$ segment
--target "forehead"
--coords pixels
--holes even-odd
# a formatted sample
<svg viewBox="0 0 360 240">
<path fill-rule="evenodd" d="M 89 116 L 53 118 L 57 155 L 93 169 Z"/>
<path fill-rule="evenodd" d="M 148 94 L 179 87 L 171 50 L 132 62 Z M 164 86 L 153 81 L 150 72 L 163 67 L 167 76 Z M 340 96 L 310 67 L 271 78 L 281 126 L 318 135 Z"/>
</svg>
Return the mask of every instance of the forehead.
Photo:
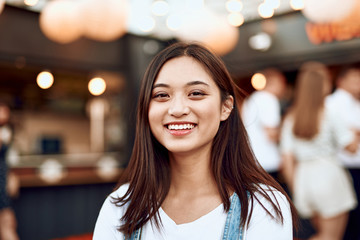
<svg viewBox="0 0 360 240">
<path fill-rule="evenodd" d="M 173 83 L 173 84 L 186 82 L 193 81 L 203 81 L 210 85 L 216 85 L 212 77 L 201 63 L 191 57 L 185 56 L 174 58 L 165 63 L 160 70 L 155 82 L 156 83 L 162 82 L 163 83 Z"/>
</svg>

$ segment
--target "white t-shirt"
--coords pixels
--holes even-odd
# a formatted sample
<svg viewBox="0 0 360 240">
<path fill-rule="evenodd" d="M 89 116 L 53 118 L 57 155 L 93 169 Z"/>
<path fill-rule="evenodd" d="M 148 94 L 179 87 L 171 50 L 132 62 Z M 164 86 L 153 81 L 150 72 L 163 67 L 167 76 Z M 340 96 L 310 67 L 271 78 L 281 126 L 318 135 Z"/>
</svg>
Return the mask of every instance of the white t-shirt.
<svg viewBox="0 0 360 240">
<path fill-rule="evenodd" d="M 242 116 L 244 124 L 249 136 L 251 145 L 254 153 L 261 166 L 268 172 L 277 171 L 279 168 L 281 158 L 277 144 L 269 139 L 265 130 L 265 128 L 276 128 L 280 126 L 281 119 L 280 104 L 276 96 L 266 91 L 257 91 L 250 95 L 250 97 L 245 102 L 242 109 Z"/>
<path fill-rule="evenodd" d="M 160 231 L 148 221 L 143 227 L 142 240 L 160 240 L 164 239 L 169 240 L 197 240 L 201 239 L 208 240 L 221 240 L 225 225 L 227 214 L 224 209 L 222 204 L 209 213 L 192 222 L 184 224 L 177 224 L 160 208 L 159 212 L 162 223 L 162 226 Z M 275 196 L 279 203 L 284 219 L 284 224 L 273 219 L 269 216 L 257 201 L 254 202 L 254 207 L 252 217 L 248 229 L 245 230 L 244 236 L 244 240 L 258 240 L 262 239 L 273 240 L 293 240 L 291 212 L 288 201 L 280 192 L 274 191 Z M 123 240 L 124 236 L 116 229 L 120 224 L 120 219 L 123 215 L 127 206 L 121 207 L 117 207 L 111 203 L 111 197 L 108 197 L 102 207 L 96 223 L 93 240 Z M 113 197 L 123 196 L 128 188 L 128 184 L 122 186 L 110 195 Z M 259 199 L 266 208 L 273 212 L 270 203 L 258 194 Z"/>
<path fill-rule="evenodd" d="M 326 106 L 330 111 L 341 119 L 348 128 L 352 129 L 356 129 L 360 131 L 360 101 L 354 98 L 351 94 L 346 91 L 341 89 L 337 89 L 333 94 L 329 95 L 326 99 Z M 340 150 L 338 155 L 340 160 L 346 167 L 351 168 L 360 168 L 360 145 L 358 151 L 354 154 L 348 152 L 344 150 Z"/>
</svg>

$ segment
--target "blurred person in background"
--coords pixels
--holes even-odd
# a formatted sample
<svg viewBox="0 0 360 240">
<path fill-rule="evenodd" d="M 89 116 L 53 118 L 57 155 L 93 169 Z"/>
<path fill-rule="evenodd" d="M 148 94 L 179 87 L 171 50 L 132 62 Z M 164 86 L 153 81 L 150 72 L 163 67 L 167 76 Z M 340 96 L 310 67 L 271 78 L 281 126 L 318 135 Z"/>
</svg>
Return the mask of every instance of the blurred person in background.
<svg viewBox="0 0 360 240">
<path fill-rule="evenodd" d="M 10 108 L 4 103 L 0 101 L 0 240 L 17 240 L 19 239 L 16 232 L 16 224 L 17 226 L 15 215 L 11 207 L 10 200 L 10 196 L 16 195 L 18 187 L 16 182 L 16 178 L 8 173 L 8 168 L 6 160 L 7 158 L 7 153 L 11 143 L 12 139 L 12 127 L 10 124 Z"/>
<path fill-rule="evenodd" d="M 353 65 L 349 66 L 345 66 L 339 73 L 336 80 L 336 89 L 333 94 L 327 97 L 326 102 L 326 106 L 332 111 L 337 114 L 350 130 L 353 131 L 360 139 L 360 69 Z M 339 150 L 339 158 L 343 164 L 349 171 L 352 176 L 357 199 L 360 197 L 360 147 L 358 151 L 354 154 L 345 149 Z M 350 212 L 349 220 L 344 239 L 349 240 L 360 240 L 360 208 L 358 205 L 357 208 Z"/>
<path fill-rule="evenodd" d="M 297 78 L 294 103 L 284 121 L 282 129 L 280 145 L 283 158 L 283 169 L 285 178 L 293 194 L 294 203 L 300 215 L 304 218 L 310 218 L 317 233 L 309 239 L 314 240 L 342 240 L 346 226 L 349 211 L 355 208 L 357 203 L 350 176 L 336 156 L 337 148 L 343 148 L 354 153 L 357 149 L 357 139 L 354 133 L 347 128 L 334 114 L 325 107 L 325 98 L 331 89 L 330 75 L 326 67 L 320 63 L 310 62 L 303 65 L 298 74 Z"/>
<path fill-rule="evenodd" d="M 264 169 L 278 181 L 281 182 L 279 178 L 279 172 L 281 159 L 278 147 L 279 135 L 281 120 L 281 111 L 280 100 L 284 94 L 286 89 L 286 78 L 281 72 L 273 68 L 268 68 L 260 72 L 266 77 L 266 84 L 264 90 L 255 91 L 247 98 L 242 107 L 242 115 L 245 127 L 248 133 L 251 145 L 256 158 Z"/>
</svg>

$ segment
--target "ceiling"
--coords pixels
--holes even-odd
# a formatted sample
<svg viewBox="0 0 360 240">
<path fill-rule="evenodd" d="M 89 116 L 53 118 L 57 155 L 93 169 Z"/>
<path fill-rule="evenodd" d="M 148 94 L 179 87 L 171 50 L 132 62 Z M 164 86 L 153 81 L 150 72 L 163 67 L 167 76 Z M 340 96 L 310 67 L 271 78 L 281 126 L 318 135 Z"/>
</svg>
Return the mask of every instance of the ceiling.
<svg viewBox="0 0 360 240">
<path fill-rule="evenodd" d="M 257 10 L 258 6 L 265 0 L 240 0 L 243 4 L 242 14 L 243 14 L 245 19 L 248 20 L 258 19 L 259 17 Z M 40 12 L 42 8 L 46 5 L 46 3 L 52 0 L 31 0 L 37 2 L 35 6 L 27 6 L 24 2 L 24 0 L 4 0 L 7 4 L 15 6 L 23 7 L 29 10 L 34 11 Z M 225 10 L 225 5 L 227 0 L 200 0 L 206 6 L 219 13 L 223 13 L 226 9 Z M 280 7 L 276 10 L 275 14 L 280 14 L 285 12 L 292 11 L 290 4 L 289 5 L 290 0 L 280 0 Z M 144 6 L 149 5 L 156 0 L 127 0 L 130 4 L 134 3 L 136 4 L 140 3 Z M 186 2 L 183 0 L 164 0 L 169 3 L 178 2 Z M 85 0 L 69 0 L 72 1 L 87 1 Z M 186 0 L 195 2 L 197 0 Z M 272 0 L 267 0 L 270 1 Z"/>
<path fill-rule="evenodd" d="M 155 29 L 147 32 L 139 29 L 139 19 L 151 15 L 152 4 L 157 0 L 123 0 L 127 1 L 130 7 L 128 16 L 127 27 L 127 32 L 137 35 L 151 35 L 160 38 L 165 39 L 174 37 L 171 32 L 167 27 L 165 23 L 168 16 L 174 13 L 176 14 L 183 6 L 192 8 L 191 13 L 187 15 L 187 17 L 192 16 L 191 14 L 197 13 L 192 9 L 200 6 L 205 6 L 206 9 L 215 14 L 221 17 L 225 17 L 230 13 L 226 8 L 226 4 L 228 0 L 165 0 L 169 5 L 169 13 L 164 16 L 152 16 L 155 24 Z M 278 1 L 280 4 L 278 8 L 274 11 L 274 15 L 282 14 L 293 11 L 290 5 L 290 0 L 231 0 L 241 2 L 243 7 L 240 12 L 243 17 L 245 22 L 261 19 L 258 12 L 259 5 L 265 1 L 269 3 Z M 52 0 L 6 0 L 7 4 L 27 9 L 31 11 L 39 12 Z M 28 6 L 24 4 L 24 1 L 38 2 L 33 6 Z M 99 0 L 67 0 L 70 1 L 78 2 L 95 1 L 101 1 Z"/>
<path fill-rule="evenodd" d="M 0 71 L 2 74 L 0 81 L 0 95 L 2 96 L 11 94 L 17 96 L 25 96 L 26 102 L 37 107 L 36 103 L 46 99 L 51 99 L 58 96 L 59 94 L 48 93 L 40 90 L 34 83 L 37 74 L 40 69 L 20 68 L 22 69 L 15 68 L 2 64 L 0 67 Z M 86 86 L 88 80 L 86 76 L 79 74 L 57 72 L 58 77 L 65 80 L 63 81 L 66 86 L 72 86 L 71 88 L 58 85 L 58 88 L 54 88 L 54 92 L 61 93 L 60 97 L 69 98 L 74 92 L 76 96 L 81 95 L 88 97 L 88 94 Z M 177 6 L 185 2 L 189 2 L 193 3 L 199 1 L 209 10 L 217 15 L 224 16 L 228 14 L 226 7 L 226 0 L 165 0 L 171 5 Z M 265 0 L 241 0 L 243 6 L 241 13 L 244 17 L 245 21 L 253 21 L 260 18 L 257 10 L 258 6 Z M 151 5 L 156 0 L 126 0 L 129 2 L 132 16 L 137 16 L 141 17 L 142 15 L 151 14 Z M 6 0 L 6 4 L 16 7 L 25 9 L 34 12 L 40 12 L 51 0 L 39 0 L 35 6 L 31 7 L 24 4 L 24 0 Z M 292 11 L 288 0 L 280 0 L 281 2 L 280 7 L 275 11 L 275 15 L 286 13 Z M 154 33 L 142 33 L 135 27 L 137 26 L 130 23 L 127 30 L 134 35 L 150 35 L 154 36 Z M 166 16 L 161 17 L 156 17 L 157 25 L 161 25 L 160 22 L 165 20 Z M 67 0 L 76 2 L 85 1 L 98 1 L 105 2 L 105 0 Z M 73 87 L 75 81 L 79 86 Z M 82 92 L 77 90 L 80 89 L 86 89 Z M 12 81 L 4 81 L 7 79 L 12 79 Z"/>
</svg>

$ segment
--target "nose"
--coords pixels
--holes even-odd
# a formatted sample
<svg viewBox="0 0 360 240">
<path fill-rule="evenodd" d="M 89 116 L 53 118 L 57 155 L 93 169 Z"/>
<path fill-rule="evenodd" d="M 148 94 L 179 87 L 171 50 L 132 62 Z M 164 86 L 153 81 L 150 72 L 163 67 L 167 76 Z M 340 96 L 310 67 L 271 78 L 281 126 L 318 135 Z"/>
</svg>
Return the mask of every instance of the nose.
<svg viewBox="0 0 360 240">
<path fill-rule="evenodd" d="M 190 113 L 190 109 L 188 105 L 186 100 L 181 97 L 174 97 L 171 101 L 168 110 L 168 114 L 175 117 L 180 117 L 184 115 L 188 115 Z"/>
</svg>

